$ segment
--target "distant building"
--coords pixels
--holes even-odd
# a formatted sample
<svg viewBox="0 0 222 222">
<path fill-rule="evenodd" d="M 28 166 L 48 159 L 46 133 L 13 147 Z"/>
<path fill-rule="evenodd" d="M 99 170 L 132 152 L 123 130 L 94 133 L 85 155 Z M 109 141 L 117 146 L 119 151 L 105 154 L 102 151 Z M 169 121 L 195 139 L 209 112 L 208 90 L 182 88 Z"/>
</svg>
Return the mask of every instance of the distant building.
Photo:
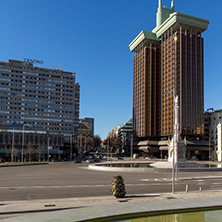
<svg viewBox="0 0 222 222">
<path fill-rule="evenodd" d="M 86 118 L 82 119 L 81 118 L 79 122 L 78 135 L 78 148 L 79 152 L 90 151 L 93 147 L 93 134 L 92 123 L 91 125 L 92 121 L 92 119 L 94 124 L 94 120 L 93 118 L 87 118 L 87 120 L 86 122 L 85 120 Z M 90 123 L 88 121 L 90 119 Z"/>
<path fill-rule="evenodd" d="M 109 145 L 110 147 L 114 146 L 112 147 L 118 147 L 119 149 L 120 144 L 119 135 L 119 131 L 121 127 L 120 125 L 116 127 L 110 131 L 108 137 L 109 141 Z"/>
<path fill-rule="evenodd" d="M 94 136 L 94 118 L 93 118 L 86 117 L 79 120 L 82 122 L 87 122 L 89 125 L 92 131 L 92 135 Z"/>
<path fill-rule="evenodd" d="M 205 120 L 205 124 L 204 129 L 205 127 L 204 139 L 208 141 L 210 147 L 214 147 L 213 148 L 211 152 L 211 158 L 215 160 L 215 159 L 219 160 L 221 157 L 221 148 L 222 150 L 221 144 L 219 140 L 221 139 L 221 130 L 220 123 L 222 123 L 222 110 L 214 110 L 213 108 L 209 108 L 204 114 Z"/>
<path fill-rule="evenodd" d="M 75 73 L 70 72 L 66 72 L 62 70 L 34 67 L 32 62 L 12 60 L 8 62 L 0 62 L 0 142 L 0 155 L 5 159 L 10 160 L 13 146 L 14 158 L 21 161 L 22 157 L 27 158 L 31 146 L 32 159 L 55 159 L 70 158 L 71 152 L 75 150 L 71 148 L 71 141 L 73 147 L 77 147 L 77 142 L 79 115 L 79 103 L 80 87 L 75 78 Z M 24 155 L 22 156 L 22 151 Z"/>
<path fill-rule="evenodd" d="M 121 142 L 122 146 L 123 151 L 129 153 L 129 149 L 131 144 L 131 139 L 133 127 L 133 120 L 132 118 L 130 119 L 121 126 L 120 127 L 118 132 L 118 136 Z"/>
<path fill-rule="evenodd" d="M 130 155 L 131 140 L 133 125 L 133 120 L 132 118 L 130 119 L 122 125 L 120 125 L 116 127 L 110 131 L 108 136 L 109 140 L 110 146 L 114 147 L 119 150 L 118 151 L 127 154 L 125 155 Z M 133 150 L 135 150 L 135 146 L 134 145 Z"/>
<path fill-rule="evenodd" d="M 222 150 L 221 144 L 221 140 L 220 142 L 221 136 L 221 128 L 220 124 L 222 123 L 222 110 L 215 110 L 215 112 L 212 108 L 210 113 L 209 110 L 206 112 L 205 113 L 205 122 L 206 122 L 209 124 L 205 124 L 205 139 L 208 140 L 210 139 L 210 142 L 214 144 L 214 150 L 213 148 L 212 158 L 214 155 L 214 159 L 219 159 L 217 160 L 221 161 L 221 148 Z M 208 126 L 208 130 L 207 128 Z"/>
</svg>

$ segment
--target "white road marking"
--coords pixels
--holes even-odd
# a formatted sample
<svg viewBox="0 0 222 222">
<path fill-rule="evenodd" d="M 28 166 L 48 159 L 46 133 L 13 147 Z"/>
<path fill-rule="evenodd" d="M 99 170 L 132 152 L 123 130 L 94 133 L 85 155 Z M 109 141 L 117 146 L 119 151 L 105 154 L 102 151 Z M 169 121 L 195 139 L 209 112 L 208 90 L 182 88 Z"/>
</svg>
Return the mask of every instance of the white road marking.
<svg viewBox="0 0 222 222">
<path fill-rule="evenodd" d="M 153 179 L 140 179 L 140 181 L 167 181 L 168 179 L 168 181 L 172 179 L 162 178 L 155 178 Z"/>
<path fill-rule="evenodd" d="M 217 188 L 221 187 L 221 185 L 212 185 L 209 187 L 216 187 L 214 188 L 218 187 Z"/>
<path fill-rule="evenodd" d="M 92 188 L 109 187 L 112 185 L 102 185 L 96 184 L 98 185 L 72 185 L 50 186 L 26 186 L 10 187 L 0 187 L 0 189 L 31 189 L 44 189 L 61 188 Z M 145 186 L 162 185 L 169 185 L 172 183 L 165 183 L 163 184 L 154 182 L 152 183 L 148 183 L 140 184 L 142 183 L 136 184 L 126 184 L 124 185 L 130 187 L 137 186 Z"/>
<path fill-rule="evenodd" d="M 147 186 L 147 184 L 127 184 L 124 186 Z"/>
</svg>

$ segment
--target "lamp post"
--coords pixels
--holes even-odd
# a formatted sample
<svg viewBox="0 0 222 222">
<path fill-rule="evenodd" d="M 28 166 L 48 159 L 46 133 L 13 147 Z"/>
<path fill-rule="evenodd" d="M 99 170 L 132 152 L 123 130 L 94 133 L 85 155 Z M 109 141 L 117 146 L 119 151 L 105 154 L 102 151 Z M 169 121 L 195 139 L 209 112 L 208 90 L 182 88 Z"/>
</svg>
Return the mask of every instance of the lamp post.
<svg viewBox="0 0 222 222">
<path fill-rule="evenodd" d="M 75 134 L 71 134 L 70 137 L 70 160 L 72 160 L 72 136 L 76 135 Z"/>
<path fill-rule="evenodd" d="M 172 169 L 172 193 L 176 192 L 175 191 L 175 143 L 174 139 L 175 141 L 175 137 L 174 135 L 176 131 L 175 126 L 175 87 L 173 90 L 173 104 L 174 102 L 173 111 L 173 154 Z"/>
<path fill-rule="evenodd" d="M 131 162 L 133 159 L 133 134 L 131 134 Z"/>
<path fill-rule="evenodd" d="M 12 138 L 12 142 L 11 155 L 11 162 L 13 162 L 14 156 L 13 157 L 14 153 L 14 130 L 13 128 Z"/>
<path fill-rule="evenodd" d="M 47 161 L 49 162 L 49 143 L 50 137 L 48 137 L 48 157 Z"/>
<path fill-rule="evenodd" d="M 24 124 L 23 127 L 22 141 L 22 151 L 21 158 L 21 162 L 23 162 L 23 154 L 24 140 L 24 130 L 25 126 L 29 126 L 27 127 L 31 126 L 28 124 Z"/>
<path fill-rule="evenodd" d="M 177 125 L 174 123 L 176 122 L 175 119 L 175 113 L 177 106 L 176 108 L 175 97 L 175 88 L 173 88 L 173 89 L 166 92 L 163 94 L 168 94 L 169 92 L 173 90 L 173 132 L 172 136 L 173 144 L 172 161 L 172 193 L 176 192 L 175 191 L 175 139 L 177 139 Z M 177 161 L 177 158 L 176 159 Z"/>
<path fill-rule="evenodd" d="M 107 139 L 107 162 L 109 159 L 109 136 Z"/>
<path fill-rule="evenodd" d="M 210 153 L 210 131 L 209 134 L 209 169 L 210 167 L 210 156 L 211 158 Z"/>
</svg>

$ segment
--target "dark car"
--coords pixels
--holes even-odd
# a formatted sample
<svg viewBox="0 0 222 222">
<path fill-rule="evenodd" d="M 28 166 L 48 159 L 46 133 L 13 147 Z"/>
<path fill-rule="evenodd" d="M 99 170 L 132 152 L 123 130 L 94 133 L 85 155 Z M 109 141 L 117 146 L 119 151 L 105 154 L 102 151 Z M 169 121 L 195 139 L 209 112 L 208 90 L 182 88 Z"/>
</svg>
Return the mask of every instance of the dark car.
<svg viewBox="0 0 222 222">
<path fill-rule="evenodd" d="M 100 162 L 100 158 L 94 158 L 93 161 L 96 162 Z"/>
<path fill-rule="evenodd" d="M 81 159 L 76 159 L 72 162 L 77 163 L 81 163 Z"/>
</svg>

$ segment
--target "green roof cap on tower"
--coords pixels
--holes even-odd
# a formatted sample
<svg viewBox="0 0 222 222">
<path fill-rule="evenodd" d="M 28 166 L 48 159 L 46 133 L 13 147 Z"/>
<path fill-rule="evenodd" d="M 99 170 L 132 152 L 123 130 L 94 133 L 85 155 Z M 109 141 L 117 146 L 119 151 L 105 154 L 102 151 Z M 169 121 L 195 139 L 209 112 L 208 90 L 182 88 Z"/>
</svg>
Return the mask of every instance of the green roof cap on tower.
<svg viewBox="0 0 222 222">
<path fill-rule="evenodd" d="M 157 38 L 155 33 L 151 32 L 143 31 L 142 30 L 139 34 L 129 45 L 130 50 L 133 51 L 142 41 L 146 39 L 152 41 L 159 41 L 161 40 Z"/>
<path fill-rule="evenodd" d="M 171 1 L 171 9 L 163 8 L 162 5 L 162 0 L 157 0 L 159 1 L 158 10 L 156 16 L 156 27 L 151 31 L 153 32 L 141 31 L 140 33 L 129 45 L 130 50 L 132 51 L 141 43 L 145 40 L 154 41 L 159 41 L 162 34 L 163 34 L 172 27 L 174 32 L 175 31 L 177 30 L 179 26 L 183 26 L 182 27 L 190 30 L 190 29 L 194 28 L 200 33 L 204 32 L 208 28 L 209 22 L 208 20 L 203 19 L 188 15 L 176 12 L 175 13 L 174 6 L 174 0 Z"/>
<path fill-rule="evenodd" d="M 201 33 L 206 30 L 207 30 L 209 23 L 209 21 L 207 20 L 195 17 L 180 13 L 176 12 L 172 13 L 171 13 L 169 17 L 158 27 L 157 27 L 153 30 L 156 34 L 158 39 L 163 33 L 164 33 L 171 27 L 175 24 L 177 23 L 178 24 L 187 26 L 190 30 L 193 27 L 199 29 L 200 34 Z"/>
</svg>

